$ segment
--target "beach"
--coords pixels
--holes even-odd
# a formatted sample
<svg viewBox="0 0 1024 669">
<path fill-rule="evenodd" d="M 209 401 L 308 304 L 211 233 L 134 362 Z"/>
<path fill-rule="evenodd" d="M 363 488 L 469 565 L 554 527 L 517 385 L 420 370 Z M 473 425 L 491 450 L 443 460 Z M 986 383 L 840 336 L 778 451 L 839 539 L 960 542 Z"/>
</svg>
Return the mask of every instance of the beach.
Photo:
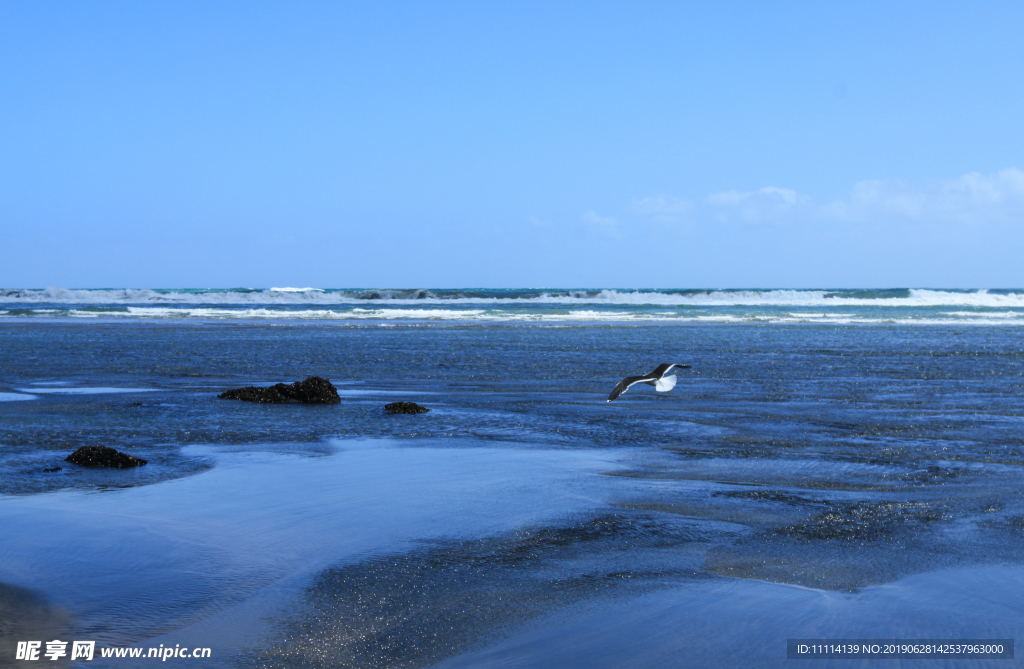
<svg viewBox="0 0 1024 669">
<path fill-rule="evenodd" d="M 0 587 L 0 625 L 28 637 L 4 637 L 0 660 L 18 667 L 11 641 L 94 640 L 97 648 L 210 648 L 209 658 L 172 657 L 168 662 L 215 667 L 569 667 L 782 666 L 790 639 L 1014 639 L 1023 629 L 1024 488 L 1022 298 L 1020 291 L 326 291 L 315 289 L 212 291 L 47 291 L 5 291 L 0 300 Z M 332 380 L 342 400 L 336 405 L 260 405 L 217 398 L 227 388 L 295 382 L 313 374 Z M 90 470 L 63 461 L 86 444 L 109 446 L 149 461 L 131 470 Z M 642 385 L 607 403 L 615 382 L 664 362 L 688 365 L 669 394 Z M 954 658 L 925 660 L 928 666 L 1010 666 L 1018 660 Z M 901 660 L 802 660 L 801 666 L 893 666 Z M 429 414 L 390 416 L 382 410 L 389 401 L 417 401 Z M 79 666 L 136 666 L 129 657 L 98 657 Z"/>
</svg>

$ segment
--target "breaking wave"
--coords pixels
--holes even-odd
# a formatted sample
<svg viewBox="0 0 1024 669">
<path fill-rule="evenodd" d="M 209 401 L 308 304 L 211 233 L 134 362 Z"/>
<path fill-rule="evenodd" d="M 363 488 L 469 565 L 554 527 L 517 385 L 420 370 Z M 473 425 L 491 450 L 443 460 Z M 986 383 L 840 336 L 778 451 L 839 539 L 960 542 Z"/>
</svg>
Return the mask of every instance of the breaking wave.
<svg viewBox="0 0 1024 669">
<path fill-rule="evenodd" d="M 44 289 L 0 289 L 0 304 L 15 305 L 37 304 L 142 305 L 199 305 L 266 306 L 383 304 L 494 305 L 505 304 L 696 307 L 721 306 L 839 307 L 844 306 L 911 307 L 1024 308 L 1024 290 L 942 290 L 920 289 L 866 290 L 632 290 L 610 289 L 549 290 L 535 289 L 508 290 L 351 289 L 289 288 L 251 289 L 70 289 L 52 287 Z"/>
<path fill-rule="evenodd" d="M 291 288 L 210 290 L 196 289 L 67 289 L 56 288 L 0 290 L 0 318 L 153 319 L 340 321 L 372 321 L 644 322 L 791 323 L 849 324 L 871 323 L 920 324 L 1024 325 L 1024 290 L 946 290 L 918 289 L 864 290 L 540 290 L 321 289 L 317 288 Z"/>
</svg>

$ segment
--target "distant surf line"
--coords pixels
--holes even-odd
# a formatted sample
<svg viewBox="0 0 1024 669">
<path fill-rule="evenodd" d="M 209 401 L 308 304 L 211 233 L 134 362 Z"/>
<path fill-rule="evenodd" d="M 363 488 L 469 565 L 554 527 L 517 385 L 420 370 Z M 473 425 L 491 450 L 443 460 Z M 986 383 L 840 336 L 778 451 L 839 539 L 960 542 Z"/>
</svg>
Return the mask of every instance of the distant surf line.
<svg viewBox="0 0 1024 669">
<path fill-rule="evenodd" d="M 647 323 L 712 324 L 776 324 L 867 325 L 873 324 L 920 325 L 1024 326 L 1024 312 L 965 312 L 937 313 L 933 310 L 900 310 L 896 313 L 823 313 L 819 311 L 800 312 L 761 309 L 727 313 L 723 310 L 681 311 L 659 310 L 550 310 L 528 309 L 514 311 L 499 309 L 388 308 L 373 309 L 363 308 L 333 309 L 245 308 L 129 307 L 106 309 L 0 309 L 0 319 L 60 319 L 113 321 L 135 320 L 322 322 L 370 322 L 374 321 L 409 322 L 570 323 L 642 324 Z"/>
<path fill-rule="evenodd" d="M 325 306 L 356 305 L 474 305 L 484 307 L 496 305 L 547 305 L 615 307 L 820 307 L 824 308 L 847 307 L 955 307 L 985 309 L 1024 309 L 1024 289 L 927 289 L 923 288 L 867 290 L 853 289 L 457 289 L 324 289 L 320 288 L 220 289 L 69 289 L 52 287 L 44 289 L 0 289 L 0 305 L 8 308 L 35 304 L 52 306 L 93 305 L 150 306 L 159 305 L 234 306 L 265 307 L 311 305 Z"/>
</svg>

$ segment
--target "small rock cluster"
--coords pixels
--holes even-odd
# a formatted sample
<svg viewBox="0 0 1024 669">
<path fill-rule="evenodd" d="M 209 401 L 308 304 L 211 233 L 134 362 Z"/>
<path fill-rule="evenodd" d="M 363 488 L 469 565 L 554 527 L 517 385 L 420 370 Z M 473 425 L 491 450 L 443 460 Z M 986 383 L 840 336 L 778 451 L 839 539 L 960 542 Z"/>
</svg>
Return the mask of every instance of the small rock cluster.
<svg viewBox="0 0 1024 669">
<path fill-rule="evenodd" d="M 220 399 L 234 399 L 258 403 L 293 403 L 316 404 L 338 404 L 341 400 L 334 385 L 328 380 L 320 377 L 312 376 L 302 381 L 288 385 L 281 383 L 268 387 L 247 387 L 229 390 L 219 395 Z"/>
<path fill-rule="evenodd" d="M 431 410 L 412 402 L 394 402 L 384 406 L 385 410 L 390 414 L 418 414 L 430 411 Z"/>
<path fill-rule="evenodd" d="M 82 466 L 94 468 L 103 467 L 109 468 L 124 469 L 146 465 L 146 460 L 125 454 L 109 447 L 101 446 L 83 446 L 67 457 L 65 461 Z"/>
<path fill-rule="evenodd" d="M 217 396 L 222 399 L 233 399 L 258 403 L 338 404 L 341 400 L 336 388 L 329 380 L 320 377 L 312 376 L 302 381 L 288 385 L 281 383 L 268 387 L 247 387 L 229 390 Z M 66 461 L 83 467 L 126 469 L 146 465 L 148 461 L 118 451 L 113 448 L 102 446 L 83 446 L 67 457 Z M 384 406 L 387 414 L 419 414 L 429 412 L 429 409 L 412 402 L 393 402 Z M 60 466 L 43 470 L 47 472 L 61 471 Z"/>
</svg>

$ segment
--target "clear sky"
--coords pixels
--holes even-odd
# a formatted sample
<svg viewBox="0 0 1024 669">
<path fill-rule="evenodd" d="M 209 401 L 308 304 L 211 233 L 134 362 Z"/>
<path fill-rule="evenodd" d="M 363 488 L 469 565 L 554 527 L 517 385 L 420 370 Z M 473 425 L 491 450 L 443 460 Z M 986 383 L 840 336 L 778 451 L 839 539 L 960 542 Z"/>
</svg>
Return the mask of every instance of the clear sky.
<svg viewBox="0 0 1024 669">
<path fill-rule="evenodd" d="M 662 287 L 1024 287 L 1024 3 L 1016 2 L 319 2 L 74 2 L 38 0 L 0 3 L 0 287 Z"/>
</svg>

